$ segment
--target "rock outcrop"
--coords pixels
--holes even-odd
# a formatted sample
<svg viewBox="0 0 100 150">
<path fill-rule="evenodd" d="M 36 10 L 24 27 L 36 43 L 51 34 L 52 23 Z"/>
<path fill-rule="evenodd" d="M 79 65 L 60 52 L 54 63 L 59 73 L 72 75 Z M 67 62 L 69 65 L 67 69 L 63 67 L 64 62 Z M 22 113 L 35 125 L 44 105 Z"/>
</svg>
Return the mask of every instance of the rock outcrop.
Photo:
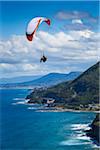
<svg viewBox="0 0 100 150">
<path fill-rule="evenodd" d="M 91 129 L 87 131 L 85 132 L 87 132 L 87 136 L 90 136 L 94 142 L 98 144 L 99 146 L 100 144 L 100 114 L 98 113 L 93 121 L 91 125 Z"/>
</svg>

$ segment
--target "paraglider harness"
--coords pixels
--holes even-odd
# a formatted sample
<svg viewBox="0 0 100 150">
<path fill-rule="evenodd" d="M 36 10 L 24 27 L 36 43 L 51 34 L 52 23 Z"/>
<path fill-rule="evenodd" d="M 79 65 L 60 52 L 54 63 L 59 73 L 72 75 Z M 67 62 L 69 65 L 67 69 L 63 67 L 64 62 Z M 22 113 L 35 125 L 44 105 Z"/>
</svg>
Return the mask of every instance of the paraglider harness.
<svg viewBox="0 0 100 150">
<path fill-rule="evenodd" d="M 40 60 L 40 62 L 46 62 L 47 61 L 47 57 L 43 55 Z"/>
</svg>

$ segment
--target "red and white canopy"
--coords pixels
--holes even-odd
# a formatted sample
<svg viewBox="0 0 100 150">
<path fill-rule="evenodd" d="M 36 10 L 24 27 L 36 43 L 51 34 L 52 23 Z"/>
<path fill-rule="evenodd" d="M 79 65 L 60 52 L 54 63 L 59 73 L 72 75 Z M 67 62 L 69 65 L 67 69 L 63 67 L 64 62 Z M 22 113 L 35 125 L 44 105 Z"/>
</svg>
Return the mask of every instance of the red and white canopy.
<svg viewBox="0 0 100 150">
<path fill-rule="evenodd" d="M 33 37 L 37 29 L 42 22 L 46 22 L 49 26 L 50 24 L 50 19 L 43 17 L 35 17 L 37 18 L 33 18 L 28 24 L 26 32 L 26 36 L 29 41 L 32 41 L 33 39 Z"/>
</svg>

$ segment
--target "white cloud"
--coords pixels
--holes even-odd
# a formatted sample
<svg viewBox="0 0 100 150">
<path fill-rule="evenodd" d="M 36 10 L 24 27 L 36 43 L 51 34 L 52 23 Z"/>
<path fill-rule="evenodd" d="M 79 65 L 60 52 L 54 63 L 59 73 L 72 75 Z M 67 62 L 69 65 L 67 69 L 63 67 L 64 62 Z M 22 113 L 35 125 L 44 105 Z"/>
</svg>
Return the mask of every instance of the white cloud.
<svg viewBox="0 0 100 150">
<path fill-rule="evenodd" d="M 77 19 L 86 18 L 90 18 L 90 14 L 88 12 L 76 11 L 61 11 L 57 13 L 56 16 L 57 18 L 62 20 L 71 19 Z"/>
<path fill-rule="evenodd" d="M 49 72 L 62 72 L 75 71 L 75 69 L 80 70 L 82 69 L 82 64 L 87 64 L 87 66 L 91 63 L 96 62 L 98 58 L 98 45 L 97 47 L 99 36 L 100 38 L 100 34 L 89 30 L 84 30 L 80 31 L 69 31 L 68 33 L 60 32 L 53 34 L 46 32 L 42 31 L 38 31 L 36 36 L 32 42 L 27 41 L 25 36 L 21 35 L 13 35 L 9 40 L 5 41 L 0 41 L 0 71 L 1 73 L 6 75 L 7 74 L 19 75 L 24 74 L 45 74 Z M 43 50 L 44 50 L 48 58 L 48 61 L 44 64 L 39 62 L 39 60 L 42 54 Z"/>
<path fill-rule="evenodd" d="M 83 24 L 82 20 L 78 19 L 73 19 L 72 22 L 72 24 Z"/>
<path fill-rule="evenodd" d="M 58 18 L 61 22 L 62 20 L 64 24 L 66 20 L 66 24 L 63 26 L 68 30 L 86 30 L 84 29 L 95 30 L 93 29 L 97 30 L 98 29 L 99 31 L 99 17 L 95 17 L 90 14 L 89 12 L 85 11 L 65 11 L 61 10 L 63 11 L 58 11 L 55 16 L 57 20 Z"/>
<path fill-rule="evenodd" d="M 22 69 L 25 71 L 29 71 L 38 69 L 38 66 L 35 64 L 31 65 L 33 64 L 24 64 L 23 66 L 22 64 Z"/>
</svg>

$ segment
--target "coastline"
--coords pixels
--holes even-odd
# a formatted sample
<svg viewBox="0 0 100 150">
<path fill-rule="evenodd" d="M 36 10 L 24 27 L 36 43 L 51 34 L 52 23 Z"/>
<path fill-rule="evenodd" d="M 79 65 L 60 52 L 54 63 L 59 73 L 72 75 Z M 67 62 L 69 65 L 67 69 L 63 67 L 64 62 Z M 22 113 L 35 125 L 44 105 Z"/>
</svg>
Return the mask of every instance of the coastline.
<svg viewBox="0 0 100 150">
<path fill-rule="evenodd" d="M 44 108 L 37 108 L 35 112 L 77 112 L 77 113 L 80 113 L 80 112 L 91 112 L 91 113 L 100 113 L 100 111 L 94 111 L 94 110 L 75 110 L 75 109 L 68 109 L 68 108 L 50 107 L 49 109 L 48 107 L 44 107 Z M 28 104 L 29 106 L 32 106 L 32 104 Z M 34 109 L 34 106 L 33 106 L 33 109 Z M 32 107 L 29 108 L 32 109 Z M 34 104 L 33 104 L 34 105 Z"/>
<path fill-rule="evenodd" d="M 100 127 L 100 122 L 99 117 L 100 119 L 100 113 L 97 113 L 96 116 L 92 122 L 90 126 L 91 128 L 90 129 L 85 131 L 87 136 L 91 138 L 91 139 L 96 145 L 100 146 L 100 133 L 99 135 Z"/>
<path fill-rule="evenodd" d="M 85 112 L 83 113 L 87 112 L 96 113 L 100 113 L 100 111 L 88 111 L 78 110 L 66 109 L 58 110 L 60 109 L 50 110 L 52 109 L 45 110 L 47 109 L 39 109 L 41 110 L 36 110 L 36 112 L 78 112 L 76 113 Z"/>
<path fill-rule="evenodd" d="M 29 99 L 24 98 L 24 99 L 20 101 L 20 98 L 18 98 L 18 101 L 11 104 L 17 105 L 17 104 L 21 105 L 20 104 L 29 106 L 28 109 L 35 110 L 35 112 L 78 112 L 76 113 L 84 112 L 99 113 L 100 113 L 100 110 L 91 110 L 93 109 L 90 110 L 85 108 L 81 109 L 73 109 L 60 107 L 54 106 L 56 107 L 51 106 L 47 107 L 49 106 L 44 106 L 43 104 L 33 103 L 29 103 Z"/>
</svg>

